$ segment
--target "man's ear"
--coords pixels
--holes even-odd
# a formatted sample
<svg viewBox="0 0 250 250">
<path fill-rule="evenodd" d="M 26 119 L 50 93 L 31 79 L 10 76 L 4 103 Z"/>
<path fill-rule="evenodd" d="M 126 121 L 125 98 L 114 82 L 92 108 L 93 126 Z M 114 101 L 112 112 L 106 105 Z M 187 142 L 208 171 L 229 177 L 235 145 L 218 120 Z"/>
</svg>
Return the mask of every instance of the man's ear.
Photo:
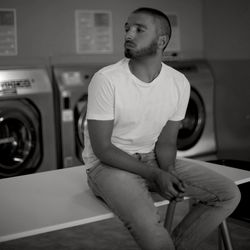
<svg viewBox="0 0 250 250">
<path fill-rule="evenodd" d="M 162 49 L 166 47 L 169 41 L 169 36 L 167 35 L 160 35 L 158 41 L 158 47 Z"/>
</svg>

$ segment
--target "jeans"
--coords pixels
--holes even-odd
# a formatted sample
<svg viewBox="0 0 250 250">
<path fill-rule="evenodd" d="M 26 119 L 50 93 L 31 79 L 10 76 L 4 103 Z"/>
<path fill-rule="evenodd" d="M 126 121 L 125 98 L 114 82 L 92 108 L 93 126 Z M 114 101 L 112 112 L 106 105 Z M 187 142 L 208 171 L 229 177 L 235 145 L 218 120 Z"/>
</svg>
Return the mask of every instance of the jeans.
<svg viewBox="0 0 250 250">
<path fill-rule="evenodd" d="M 143 178 L 135 174 L 108 166 L 98 161 L 94 166 L 87 170 L 89 185 L 97 197 L 103 199 L 113 212 L 119 217 L 130 232 L 139 246 L 144 250 L 173 250 L 171 249 L 186 250 L 197 249 L 200 243 L 227 217 L 232 213 L 237 206 L 240 200 L 240 192 L 237 186 L 229 179 L 195 163 L 179 159 L 176 159 L 175 168 L 177 174 L 187 185 L 185 195 L 197 201 L 187 214 L 171 233 L 165 229 L 155 206 L 151 195 L 151 191 L 157 191 L 157 187 Z M 148 165 L 159 168 L 153 152 L 146 154 L 135 154 L 134 157 Z"/>
</svg>

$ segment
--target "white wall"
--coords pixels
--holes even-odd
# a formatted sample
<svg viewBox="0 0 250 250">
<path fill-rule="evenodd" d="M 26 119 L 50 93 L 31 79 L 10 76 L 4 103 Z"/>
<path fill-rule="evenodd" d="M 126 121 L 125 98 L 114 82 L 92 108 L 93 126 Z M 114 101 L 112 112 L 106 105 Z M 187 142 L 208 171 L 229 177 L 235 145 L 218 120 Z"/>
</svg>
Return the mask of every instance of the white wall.
<svg viewBox="0 0 250 250">
<path fill-rule="evenodd" d="M 18 52 L 18 55 L 13 57 L 0 57 L 0 64 L 14 64 L 37 60 L 46 60 L 49 58 L 53 61 L 57 61 L 80 62 L 84 61 L 93 62 L 110 62 L 120 59 L 123 55 L 124 22 L 131 11 L 138 7 L 145 6 L 158 8 L 166 13 L 178 13 L 180 17 L 182 57 L 202 57 L 203 52 L 202 15 L 202 5 L 201 0 L 135 0 L 101 0 L 103 1 L 95 0 L 0 0 L 0 8 L 15 8 L 17 13 Z M 111 10 L 113 17 L 114 53 L 107 55 L 94 55 L 84 56 L 76 54 L 75 29 L 74 11 L 77 9 L 92 9 Z"/>
</svg>

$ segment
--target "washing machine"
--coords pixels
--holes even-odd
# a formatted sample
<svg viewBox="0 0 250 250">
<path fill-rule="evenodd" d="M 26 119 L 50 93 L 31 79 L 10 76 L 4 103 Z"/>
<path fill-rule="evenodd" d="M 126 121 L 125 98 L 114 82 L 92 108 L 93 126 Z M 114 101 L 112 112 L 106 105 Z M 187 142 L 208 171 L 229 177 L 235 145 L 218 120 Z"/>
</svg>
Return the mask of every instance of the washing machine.
<svg viewBox="0 0 250 250">
<path fill-rule="evenodd" d="M 185 61 L 175 61 L 165 62 L 167 65 L 171 66 L 184 74 L 190 82 L 191 88 L 190 98 L 187 109 L 186 115 L 184 119 L 181 123 L 181 127 L 178 135 L 177 148 L 177 157 L 181 157 L 194 158 L 202 160 L 212 160 L 217 158 L 216 154 L 217 150 L 216 143 L 216 138 L 214 124 L 214 80 L 209 66 L 206 61 L 200 60 L 187 60 Z"/>
<path fill-rule="evenodd" d="M 85 118 L 87 109 L 88 87 L 90 81 L 95 72 L 99 70 L 102 66 L 94 65 L 80 65 L 53 65 L 53 79 L 55 90 L 56 108 L 57 120 L 60 125 L 58 129 L 58 136 L 61 147 L 59 165 L 64 168 L 71 167 L 83 164 L 82 156 L 82 152 L 84 148 L 84 140 L 83 129 L 86 124 Z"/>
<path fill-rule="evenodd" d="M 52 170 L 57 168 L 57 156 L 55 132 L 55 119 L 52 86 L 46 68 L 13 68 L 0 68 L 0 150 L 1 154 L 0 159 L 0 178 L 4 178 L 44 171 Z"/>
</svg>

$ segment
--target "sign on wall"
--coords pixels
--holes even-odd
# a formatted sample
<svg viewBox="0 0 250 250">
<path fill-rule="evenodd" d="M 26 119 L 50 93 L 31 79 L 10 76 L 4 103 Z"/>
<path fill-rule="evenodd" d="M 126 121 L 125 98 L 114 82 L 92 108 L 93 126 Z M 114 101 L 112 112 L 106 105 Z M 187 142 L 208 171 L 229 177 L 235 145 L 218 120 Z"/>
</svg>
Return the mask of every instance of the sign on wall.
<svg viewBox="0 0 250 250">
<path fill-rule="evenodd" d="M 16 10 L 14 9 L 0 9 L 0 56 L 10 56 L 17 55 L 17 41 L 16 22 Z"/>
<path fill-rule="evenodd" d="M 113 42 L 112 19 L 112 14 L 110 11 L 96 10 L 75 10 L 75 18 L 76 40 L 76 52 L 79 54 L 90 54 L 109 53 L 113 53 Z"/>
</svg>

